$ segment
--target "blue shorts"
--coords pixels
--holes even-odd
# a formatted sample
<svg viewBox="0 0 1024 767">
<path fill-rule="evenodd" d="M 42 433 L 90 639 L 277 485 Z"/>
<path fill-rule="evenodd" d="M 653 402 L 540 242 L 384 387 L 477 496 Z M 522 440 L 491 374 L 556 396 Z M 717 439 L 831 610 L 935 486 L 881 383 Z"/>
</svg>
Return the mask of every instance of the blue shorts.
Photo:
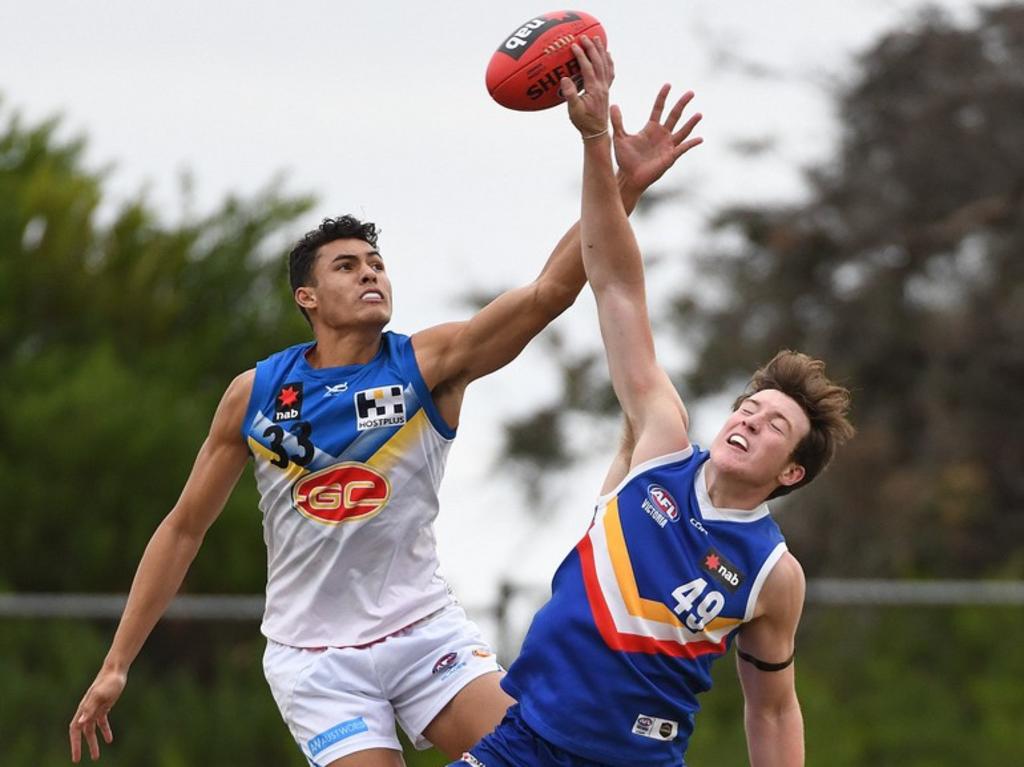
<svg viewBox="0 0 1024 767">
<path fill-rule="evenodd" d="M 460 761 L 452 763 L 448 767 L 522 767 L 526 765 L 533 767 L 608 767 L 603 764 L 570 753 L 552 744 L 539 735 L 522 720 L 518 703 L 509 708 L 502 722 L 493 732 L 486 736 Z"/>
</svg>

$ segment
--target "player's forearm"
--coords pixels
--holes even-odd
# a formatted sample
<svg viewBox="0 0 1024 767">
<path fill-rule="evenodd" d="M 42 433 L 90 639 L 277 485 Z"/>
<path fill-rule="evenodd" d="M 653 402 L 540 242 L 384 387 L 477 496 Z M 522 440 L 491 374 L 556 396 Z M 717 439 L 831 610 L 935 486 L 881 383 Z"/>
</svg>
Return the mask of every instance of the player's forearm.
<svg viewBox="0 0 1024 767">
<path fill-rule="evenodd" d="M 584 142 L 584 159 L 581 232 L 584 266 L 593 289 L 598 296 L 606 285 L 613 283 L 619 286 L 633 284 L 642 287 L 643 279 L 642 266 L 634 235 L 628 221 L 619 183 L 612 170 L 610 139 L 605 136 Z"/>
<path fill-rule="evenodd" d="M 745 715 L 745 723 L 751 767 L 804 767 L 804 744 L 803 721 L 799 705 L 794 698 L 791 704 L 781 710 L 770 712 L 756 712 L 748 709 Z"/>
<path fill-rule="evenodd" d="M 538 285 L 548 312 L 552 319 L 560 314 L 572 305 L 586 283 L 587 279 L 582 260 L 580 226 L 577 221 L 563 236 L 555 247 L 537 279 Z M 621 172 L 616 175 L 616 182 L 624 209 L 628 215 L 634 211 L 645 190 L 634 186 Z"/>
<path fill-rule="evenodd" d="M 202 538 L 182 531 L 166 518 L 157 529 L 146 548 L 134 578 L 123 614 L 110 649 L 104 661 L 104 668 L 125 673 L 140 651 L 143 644 L 179 589 L 185 575 L 199 548 Z"/>
</svg>

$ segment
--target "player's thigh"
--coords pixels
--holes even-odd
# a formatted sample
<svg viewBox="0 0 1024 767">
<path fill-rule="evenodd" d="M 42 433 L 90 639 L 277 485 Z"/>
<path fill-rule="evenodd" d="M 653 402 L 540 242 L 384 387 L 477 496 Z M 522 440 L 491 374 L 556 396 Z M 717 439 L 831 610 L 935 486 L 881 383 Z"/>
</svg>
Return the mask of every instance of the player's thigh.
<svg viewBox="0 0 1024 767">
<path fill-rule="evenodd" d="M 405 763 L 401 752 L 390 749 L 374 748 L 357 752 L 331 762 L 325 767 L 405 767 Z"/>
<path fill-rule="evenodd" d="M 424 730 L 425 737 L 444 753 L 455 758 L 467 751 L 500 723 L 507 710 L 515 701 L 501 689 L 500 682 L 504 672 L 493 672 L 473 679 L 454 696 Z"/>
</svg>

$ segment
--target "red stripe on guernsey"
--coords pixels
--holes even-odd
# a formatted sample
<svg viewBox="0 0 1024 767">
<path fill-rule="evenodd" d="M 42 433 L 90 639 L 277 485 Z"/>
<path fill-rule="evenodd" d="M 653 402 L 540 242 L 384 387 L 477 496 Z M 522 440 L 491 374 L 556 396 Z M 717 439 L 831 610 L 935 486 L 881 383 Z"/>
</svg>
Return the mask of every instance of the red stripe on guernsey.
<svg viewBox="0 0 1024 767">
<path fill-rule="evenodd" d="M 598 580 L 594 562 L 593 545 L 589 535 L 585 535 L 577 545 L 586 593 L 594 621 L 604 641 L 610 649 L 622 651 L 665 655 L 676 657 L 694 658 L 711 653 L 724 653 L 726 649 L 726 637 L 719 642 L 703 641 L 681 643 L 666 641 L 638 635 L 619 632 L 602 594 Z"/>
</svg>

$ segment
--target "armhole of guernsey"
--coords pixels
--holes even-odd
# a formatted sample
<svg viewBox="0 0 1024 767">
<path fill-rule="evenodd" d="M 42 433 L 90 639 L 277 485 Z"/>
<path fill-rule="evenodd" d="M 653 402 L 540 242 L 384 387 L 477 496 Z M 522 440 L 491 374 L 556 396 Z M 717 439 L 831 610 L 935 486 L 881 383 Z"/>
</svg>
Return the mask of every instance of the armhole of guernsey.
<svg viewBox="0 0 1024 767">
<path fill-rule="evenodd" d="M 639 464 L 632 468 L 613 490 L 598 497 L 596 503 L 598 507 L 605 504 L 611 499 L 619 494 L 629 482 L 644 472 L 652 469 L 687 460 L 693 456 L 696 451 L 692 443 L 684 449 L 650 459 Z"/>
<path fill-rule="evenodd" d="M 747 604 L 743 620 L 748 623 L 753 617 L 757 600 L 765 581 L 777 562 L 788 549 L 784 541 L 780 541 L 768 555 L 765 561 L 751 586 Z"/>
<path fill-rule="evenodd" d="M 433 400 L 432 395 L 421 375 L 415 356 L 411 338 L 405 335 L 390 332 L 386 335 L 393 341 L 395 354 L 413 387 L 431 424 L 437 433 L 447 440 L 452 440 L 456 435 L 456 430 L 450 427 L 441 416 Z"/>
<path fill-rule="evenodd" d="M 269 358 L 257 362 L 251 391 L 241 428 L 243 441 L 248 447 L 251 427 L 257 411 L 265 397 L 266 379 L 265 372 Z"/>
</svg>

